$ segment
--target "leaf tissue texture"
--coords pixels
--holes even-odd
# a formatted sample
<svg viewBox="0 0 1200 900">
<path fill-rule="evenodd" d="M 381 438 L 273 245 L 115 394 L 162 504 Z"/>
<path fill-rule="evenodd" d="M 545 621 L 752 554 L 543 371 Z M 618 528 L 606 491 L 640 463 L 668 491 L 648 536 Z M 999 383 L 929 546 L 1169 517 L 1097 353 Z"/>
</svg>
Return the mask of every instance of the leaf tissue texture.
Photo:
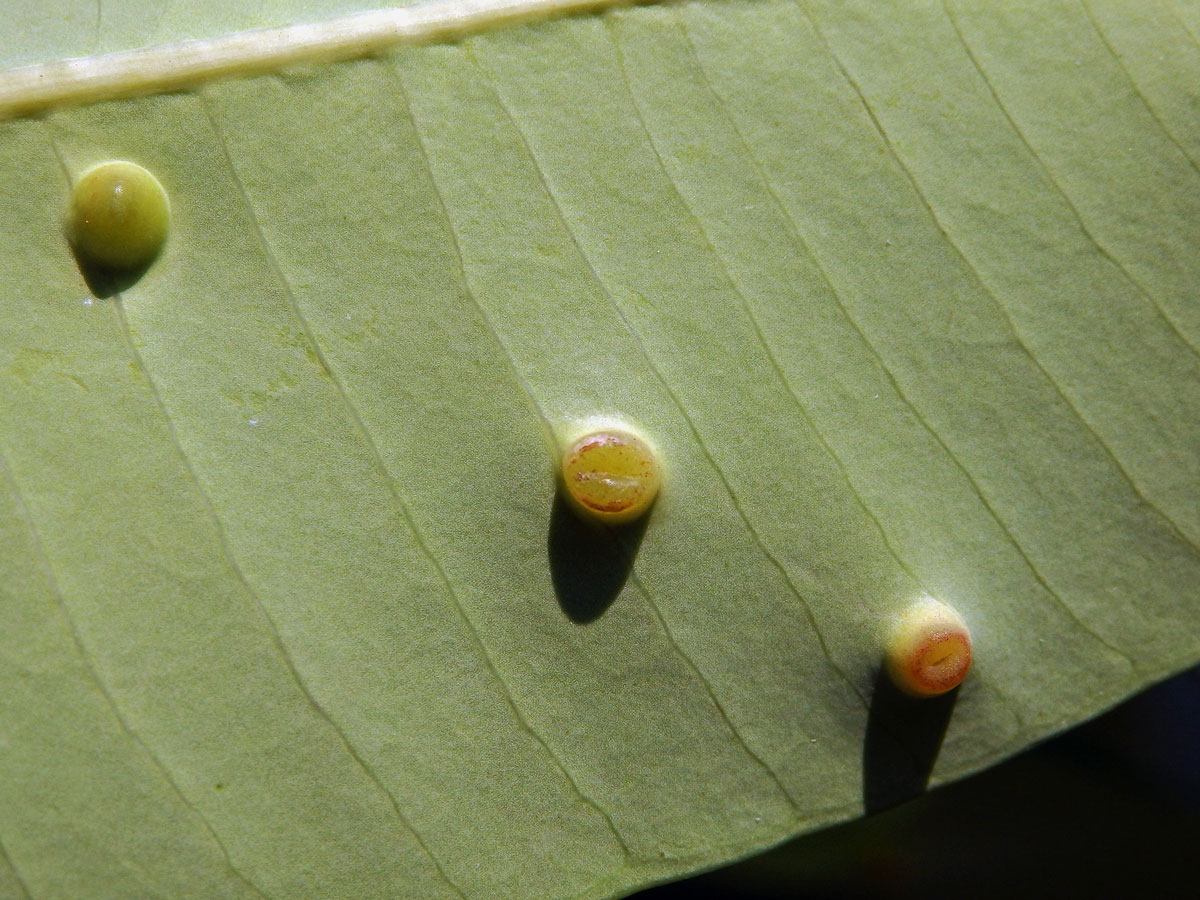
<svg viewBox="0 0 1200 900">
<path fill-rule="evenodd" d="M 975 666 L 954 700 L 929 783 L 963 777 L 1200 659 L 1200 4 L 1167 0 L 824 0 L 692 0 L 498 30 L 460 41 L 0 123 L 0 897 L 13 900 L 487 898 L 604 898 L 721 863 L 861 812 L 883 637 L 894 616 L 925 593 L 958 610 L 973 632 Z M 71 180 L 109 158 L 146 166 L 171 195 L 172 227 L 160 258 L 122 292 L 90 291 L 63 233 Z M 667 472 L 642 533 L 583 530 L 555 505 L 556 462 L 573 428 L 595 416 L 626 421 L 653 439 Z M 0 0 L 23 25 L 2 52 L 14 64 L 256 25 L 302 20 L 301 3 L 234 6 L 197 25 L 128 1 L 46 25 L 22 0 Z M 604 582 L 614 595 L 585 617 L 571 603 Z"/>
</svg>

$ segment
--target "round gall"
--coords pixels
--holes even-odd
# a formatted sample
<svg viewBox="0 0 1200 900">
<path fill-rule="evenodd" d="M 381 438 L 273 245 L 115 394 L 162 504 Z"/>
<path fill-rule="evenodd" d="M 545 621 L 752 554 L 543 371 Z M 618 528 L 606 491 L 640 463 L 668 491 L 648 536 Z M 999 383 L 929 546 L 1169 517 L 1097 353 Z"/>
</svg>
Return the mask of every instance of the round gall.
<svg viewBox="0 0 1200 900">
<path fill-rule="evenodd" d="M 106 270 L 131 271 L 145 267 L 156 257 L 166 238 L 170 216 L 169 202 L 165 191 L 155 176 L 139 165 L 124 160 L 96 165 L 81 176 L 73 188 L 68 230 L 70 239 L 83 263 Z"/>
<path fill-rule="evenodd" d="M 972 648 L 970 634 L 964 621 L 953 609 L 931 598 L 922 598 L 901 614 L 892 631 L 887 649 L 886 664 L 891 679 L 900 690 L 914 697 L 928 697 L 946 693 L 959 685 L 967 675 L 972 661 Z"/>
<path fill-rule="evenodd" d="M 564 493 L 576 511 L 586 518 L 610 524 L 619 524 L 629 522 L 643 515 L 653 503 L 661 484 L 661 465 L 652 447 L 641 437 L 620 429 L 607 428 L 584 435 L 574 442 L 563 456 L 561 471 Z"/>
</svg>

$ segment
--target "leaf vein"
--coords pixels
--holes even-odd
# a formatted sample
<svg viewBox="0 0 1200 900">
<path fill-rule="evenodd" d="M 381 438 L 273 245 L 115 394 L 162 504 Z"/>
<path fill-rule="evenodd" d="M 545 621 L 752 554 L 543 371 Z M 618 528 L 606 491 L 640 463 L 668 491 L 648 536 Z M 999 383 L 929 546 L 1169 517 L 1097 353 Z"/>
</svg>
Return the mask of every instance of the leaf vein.
<svg viewBox="0 0 1200 900">
<path fill-rule="evenodd" d="M 1039 583 L 1080 627 L 1127 662 L 1136 671 L 1136 664 L 1130 656 L 1114 646 L 1079 620 L 1074 612 L 1052 588 L 983 493 L 976 480 L 902 389 L 896 377 L 886 365 L 881 354 L 851 314 L 824 268 L 813 255 L 813 263 L 822 274 L 843 314 L 875 358 L 894 393 L 904 402 L 966 480 L 979 500 Z M 812 25 L 815 33 L 852 88 L 857 88 L 834 53 L 802 0 L 795 0 L 797 6 Z M 778 201 L 790 219 L 791 212 Z M 799 230 L 793 217 L 793 225 Z"/>
<path fill-rule="evenodd" d="M 721 258 L 721 266 L 740 299 L 742 307 L 769 362 L 777 379 L 788 393 L 794 406 L 812 430 L 835 465 L 856 503 L 872 522 L 887 550 L 899 567 L 919 586 L 923 584 L 913 569 L 901 556 L 893 544 L 880 519 L 862 495 L 844 463 L 814 419 L 811 412 L 784 371 L 746 295 L 738 285 L 727 264 Z M 767 184 L 760 167 L 723 101 L 712 84 L 685 23 L 676 9 L 675 24 L 685 42 L 692 65 L 707 93 L 742 147 L 758 178 L 767 190 L 782 217 L 792 241 L 812 263 L 811 251 L 796 232 L 794 225 Z M 706 243 L 715 256 L 720 256 L 705 233 Z M 676 194 L 686 206 L 687 202 L 676 185 Z"/>
<path fill-rule="evenodd" d="M 1167 139 L 1173 144 L 1194 171 L 1200 176 L 1200 168 L 1194 158 L 1166 125 L 1128 68 L 1122 56 L 1116 49 L 1096 18 L 1090 0 L 1079 0 L 1079 3 L 1096 35 L 1121 70 L 1125 78 L 1129 83 L 1138 99 Z"/>
<path fill-rule="evenodd" d="M 1061 183 L 1035 149 L 1003 101 L 962 29 L 957 17 L 950 5 L 950 0 L 941 0 L 944 11 L 969 60 L 979 75 L 994 102 L 1030 155 L 1034 162 L 1048 182 L 1066 205 L 1080 230 L 1099 254 L 1112 265 L 1154 310 L 1176 336 L 1194 354 L 1200 357 L 1200 347 L 1187 336 L 1161 303 L 1097 237 L 1086 224 L 1082 214 Z"/>
<path fill-rule="evenodd" d="M 33 895 L 29 887 L 11 857 L 2 840 L 0 840 L 0 857 L 11 872 L 19 890 L 21 891 L 21 896 L 28 900 L 33 900 Z"/>
<path fill-rule="evenodd" d="M 125 314 L 123 301 L 120 294 L 114 296 L 114 304 L 126 343 L 139 369 L 144 373 L 157 407 L 165 422 L 172 443 L 213 524 L 222 555 L 236 579 L 253 603 L 254 607 L 267 627 L 271 643 L 284 664 L 291 679 L 297 686 L 310 707 L 334 732 L 345 750 L 373 784 L 388 798 L 395 814 L 406 828 L 414 833 L 423 846 L 423 841 L 401 811 L 395 797 L 386 787 L 354 746 L 342 728 L 317 700 L 303 679 L 275 623 L 234 556 L 224 527 L 211 500 L 180 441 L 157 386 L 133 340 Z"/>
<path fill-rule="evenodd" d="M 546 418 L 506 346 L 470 286 L 459 238 L 448 211 L 444 197 L 436 181 L 431 163 L 415 117 L 412 112 L 402 78 L 394 66 L 384 63 L 385 67 L 396 82 L 417 139 L 417 144 L 451 242 L 454 248 L 461 288 L 470 300 L 485 326 L 500 349 L 508 367 L 522 389 L 530 406 L 535 413 L 546 437 L 552 441 L 552 431 Z M 489 666 L 502 687 L 509 706 L 520 725 L 546 753 L 580 799 L 603 819 L 625 856 L 631 856 L 631 852 L 610 814 L 593 798 L 583 790 L 574 777 L 546 740 L 537 732 L 519 710 L 514 698 L 497 669 L 488 657 Z M 488 654 L 477 634 L 475 638 L 483 653 Z"/>
<path fill-rule="evenodd" d="M 240 881 L 265 900 L 272 900 L 264 891 L 234 865 L 228 850 L 205 814 L 188 798 L 166 766 L 131 725 L 87 652 L 85 644 L 69 608 L 22 492 L 4 455 L 0 452 L 0 466 L 30 535 L 31 544 L 71 639 L 74 649 L 121 730 L 145 755 L 171 790 L 196 818 L 218 849 L 229 871 Z"/>
<path fill-rule="evenodd" d="M 882 141 L 905 175 L 917 196 L 933 220 L 935 225 L 951 247 L 967 266 L 981 286 L 988 293 L 1007 318 L 1007 311 L 982 281 L 972 262 L 968 260 L 942 226 L 908 166 L 895 149 L 863 92 L 826 39 L 814 17 L 805 8 L 804 12 L 812 24 L 815 32 L 848 84 L 854 91 Z M 985 496 L 976 480 L 936 432 L 931 432 L 972 485 L 978 497 L 1041 585 L 1078 626 L 1127 662 L 1135 673 L 1139 666 L 1131 656 L 1111 643 L 1082 621 L 1073 609 L 1050 584 Z M 1045 370 L 1013 330 L 1014 336 L 1026 354 L 1042 372 L 1079 421 L 1087 428 L 1102 447 L 1103 443 Z M 1011 331 L 1012 322 L 1008 319 Z"/>
<path fill-rule="evenodd" d="M 262 229 L 248 195 L 233 162 L 226 140 L 204 96 L 200 93 L 199 102 L 219 143 L 230 175 L 237 187 L 261 248 L 274 276 L 283 290 L 290 308 L 325 374 L 330 378 L 355 427 L 363 437 L 377 470 L 381 471 L 422 550 L 445 580 L 444 574 L 430 554 L 398 494 L 393 481 L 385 470 L 374 442 L 336 375 L 332 370 L 307 321 L 302 314 L 290 284 L 284 275 Z M 275 645 L 293 678 L 312 708 L 336 733 L 348 754 L 389 802 L 393 812 L 402 825 L 408 830 L 431 861 L 442 879 L 452 890 L 465 900 L 465 894 L 449 876 L 439 858 L 433 852 L 402 810 L 397 798 L 360 754 L 341 727 L 319 703 L 303 681 L 273 620 L 236 563 L 215 510 L 186 458 L 182 447 L 176 438 L 176 444 L 217 528 L 223 550 L 230 564 L 267 623 Z M 173 437 L 175 431 L 160 400 L 160 405 Z"/>
<path fill-rule="evenodd" d="M 635 571 L 632 571 L 631 577 L 672 648 L 704 690 L 725 726 L 743 751 L 757 766 L 763 770 L 795 811 L 799 811 L 801 807 L 775 770 L 748 743 L 721 702 L 713 685 L 693 659 L 681 647 L 656 602 Z"/>
<path fill-rule="evenodd" d="M 1189 24 L 1180 16 L 1173 2 L 1166 7 L 1170 14 L 1187 34 L 1193 43 L 1200 49 L 1200 38 Z"/>
<path fill-rule="evenodd" d="M 914 173 L 908 166 L 870 104 L 866 94 L 822 35 L 822 40 L 845 79 L 854 91 L 880 139 L 903 173 L 933 223 L 955 254 L 966 266 L 977 286 L 990 297 L 992 302 L 1004 318 L 1008 328 L 1024 354 L 1034 365 L 1077 420 L 1091 436 L 1140 502 L 1162 520 L 1177 540 L 1193 553 L 1198 549 L 1195 540 L 1186 535 L 1180 525 L 1162 509 L 1150 501 L 1111 447 L 1026 343 L 1016 323 L 1002 299 L 989 285 L 975 263 L 952 236 L 941 220 Z M 819 34 L 819 28 L 814 19 L 813 23 Z"/>
<path fill-rule="evenodd" d="M 641 111 L 628 71 L 624 53 L 613 31 L 612 22 L 608 21 L 608 35 L 616 53 L 619 69 L 636 118 L 661 170 L 671 186 L 672 191 L 693 222 L 708 251 L 718 263 L 728 285 L 738 297 L 740 305 L 749 322 L 777 380 L 782 384 L 803 420 L 811 426 L 821 442 L 841 470 L 840 462 L 813 424 L 806 407 L 800 400 L 780 367 L 745 294 L 740 288 L 724 261 L 714 247 L 702 222 L 685 198 L 683 192 L 663 157 Z M 793 591 L 808 611 L 808 603 L 801 595 L 798 588 L 793 585 Z M 821 633 L 810 611 L 809 620 L 815 633 Z M 852 494 L 861 501 L 852 484 L 849 484 Z M 706 455 L 716 468 L 716 462 L 705 449 Z M 893 555 L 903 570 L 907 568 Z M 749 526 L 748 513 L 743 516 Z M 727 488 L 732 496 L 732 487 L 727 484 Z"/>
<path fill-rule="evenodd" d="M 806 599 L 800 592 L 786 568 L 767 547 L 749 520 L 736 493 L 704 442 L 697 427 L 680 399 L 653 360 L 643 342 L 581 246 L 563 211 L 556 194 L 550 186 L 515 118 L 496 90 L 497 101 L 517 133 L 538 174 L 547 197 L 555 208 L 556 216 L 591 278 L 612 308 L 635 344 L 639 352 L 679 412 L 702 453 L 713 468 L 740 518 L 760 551 L 779 572 L 790 592 L 800 604 L 826 659 L 837 674 L 854 693 L 865 707 L 867 703 L 865 697 L 846 672 L 835 663 Z"/>
<path fill-rule="evenodd" d="M 897 395 L 913 414 L 919 425 L 932 435 L 932 428 L 922 415 L 899 389 L 894 377 L 879 354 L 848 311 L 838 291 L 799 231 L 798 225 L 790 211 L 779 196 L 728 106 L 713 84 L 685 20 L 680 13 L 675 12 L 676 23 L 687 45 L 694 69 L 742 148 L 760 183 L 781 217 L 790 239 L 818 274 L 830 293 L 845 320 L 855 332 Z M 796 404 L 835 463 L 859 505 L 873 522 L 885 545 L 897 563 L 916 584 L 924 590 L 923 581 L 897 550 L 881 520 L 859 491 L 845 464 L 811 416 L 789 380 L 776 362 L 777 373 L 793 397 Z M 1005 692 L 992 685 L 992 689 L 1012 711 L 1020 729 L 1025 727 L 1018 707 Z M 760 340 L 770 353 L 766 338 L 760 333 Z M 952 464 L 958 462 L 951 456 Z"/>
</svg>

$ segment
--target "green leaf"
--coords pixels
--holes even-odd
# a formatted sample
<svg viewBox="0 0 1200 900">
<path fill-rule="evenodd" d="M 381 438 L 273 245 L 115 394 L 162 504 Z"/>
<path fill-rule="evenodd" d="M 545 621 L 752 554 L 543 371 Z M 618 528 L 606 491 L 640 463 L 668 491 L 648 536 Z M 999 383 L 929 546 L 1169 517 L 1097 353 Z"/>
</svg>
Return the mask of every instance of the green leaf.
<svg viewBox="0 0 1200 900">
<path fill-rule="evenodd" d="M 724 862 L 862 811 L 875 781 L 921 787 L 923 746 L 936 784 L 968 774 L 1086 717 L 1200 658 L 1200 168 L 1200 5 L 1169 0 L 958 2 L 695 0 L 497 30 L 462 41 L 0 122 L 0 897 L 123 898 L 608 897 Z M 62 233 L 70 179 L 106 159 L 131 159 L 155 173 L 172 198 L 172 227 L 162 256 L 121 294 L 93 297 Z M 590 416 L 621 417 L 651 436 L 668 478 L 641 535 L 583 531 L 553 505 L 558 444 Z M 248 4 L 202 14 L 113 2 L 49 26 L 20 0 L 3 0 L 18 26 L 4 53 L 13 64 L 288 21 L 300 3 Z M 876 679 L 889 622 L 924 592 L 957 609 L 973 632 L 976 666 L 953 702 L 883 704 Z"/>
</svg>

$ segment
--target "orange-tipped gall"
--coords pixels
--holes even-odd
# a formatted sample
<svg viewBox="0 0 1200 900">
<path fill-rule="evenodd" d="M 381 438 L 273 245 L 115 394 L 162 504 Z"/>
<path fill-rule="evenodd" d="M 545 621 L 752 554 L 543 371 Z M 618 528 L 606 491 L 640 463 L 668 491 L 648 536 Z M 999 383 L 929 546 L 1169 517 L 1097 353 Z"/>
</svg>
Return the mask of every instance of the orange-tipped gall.
<svg viewBox="0 0 1200 900">
<path fill-rule="evenodd" d="M 565 495 L 575 510 L 585 518 L 611 524 L 627 523 L 643 515 L 653 503 L 661 484 L 661 465 L 654 450 L 648 442 L 634 433 L 619 428 L 606 428 L 586 434 L 574 441 L 564 454 L 561 465 L 561 476 Z"/>
<path fill-rule="evenodd" d="M 927 596 L 914 603 L 900 615 L 893 627 L 887 644 L 886 665 L 892 681 L 903 692 L 915 697 L 930 697 L 944 693 L 958 686 L 968 674 L 972 660 L 972 646 L 968 628 L 959 614 L 944 604 Z"/>
</svg>

